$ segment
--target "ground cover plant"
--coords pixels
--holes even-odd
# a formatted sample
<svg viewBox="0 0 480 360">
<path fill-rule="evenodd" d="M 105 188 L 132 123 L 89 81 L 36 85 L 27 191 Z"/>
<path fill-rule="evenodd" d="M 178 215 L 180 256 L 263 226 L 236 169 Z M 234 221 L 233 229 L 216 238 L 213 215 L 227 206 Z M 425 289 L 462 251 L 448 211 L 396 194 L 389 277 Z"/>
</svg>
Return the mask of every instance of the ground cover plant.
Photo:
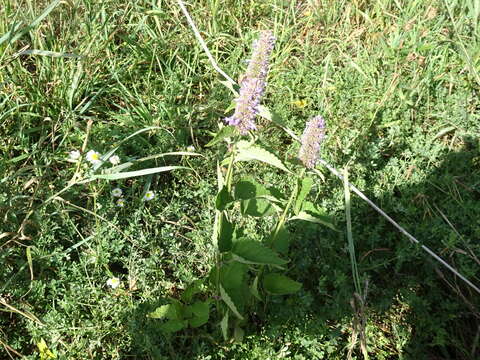
<svg viewBox="0 0 480 360">
<path fill-rule="evenodd" d="M 77 3 L 3 0 L 0 10 L 0 263 L 0 353 L 2 358 L 278 359 L 336 359 L 369 357 L 373 359 L 403 358 L 478 359 L 478 294 L 408 240 L 353 193 L 346 207 L 344 184 L 321 165 L 309 180 L 297 182 L 299 145 L 283 129 L 260 116 L 256 118 L 255 142 L 275 155 L 294 175 L 259 161 L 235 162 L 235 179 L 223 194 L 218 179 L 229 179 L 228 163 L 221 163 L 236 146 L 248 150 L 249 135 L 227 145 L 223 140 L 212 144 L 226 118 L 233 114 L 232 96 L 196 39 L 176 1 L 83 1 Z M 319 154 L 337 169 L 348 168 L 349 179 L 416 237 L 478 285 L 480 221 L 479 68 L 479 7 L 475 1 L 227 1 L 202 0 L 186 4 L 209 48 L 221 68 L 241 86 L 254 39 L 270 28 L 275 39 L 262 103 L 284 127 L 301 137 L 307 121 L 322 113 L 326 134 Z M 276 296 L 259 277 L 260 300 L 248 303 L 238 317 L 226 298 L 228 281 L 211 279 L 219 266 L 229 266 L 229 259 L 219 258 L 212 235 L 223 217 L 254 240 L 271 239 L 272 229 L 281 228 L 289 235 L 289 249 L 274 259 L 282 269 L 261 263 L 241 265 L 252 289 L 258 274 L 272 273 L 289 277 L 292 289 Z M 303 200 L 325 215 L 323 225 L 297 220 L 278 225 L 275 204 L 281 207 L 298 188 L 311 185 L 308 195 L 290 209 L 299 216 Z M 183 314 L 180 328 L 165 328 L 177 304 Z M 236 185 L 262 192 L 259 196 L 228 200 L 239 193 Z M 265 217 L 244 216 L 246 212 L 260 209 L 278 195 Z"/>
</svg>

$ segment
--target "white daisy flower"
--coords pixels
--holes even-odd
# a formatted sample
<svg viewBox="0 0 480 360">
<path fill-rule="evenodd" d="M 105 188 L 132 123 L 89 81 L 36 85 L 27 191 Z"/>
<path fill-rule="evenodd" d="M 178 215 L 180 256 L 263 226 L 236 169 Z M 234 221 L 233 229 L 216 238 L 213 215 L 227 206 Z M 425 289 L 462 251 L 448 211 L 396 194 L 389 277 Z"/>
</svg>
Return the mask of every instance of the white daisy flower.
<svg viewBox="0 0 480 360">
<path fill-rule="evenodd" d="M 120 159 L 118 155 L 114 155 L 110 157 L 109 160 L 112 165 L 116 165 L 120 164 Z"/>
<path fill-rule="evenodd" d="M 88 161 L 93 164 L 97 164 L 97 163 L 101 162 L 100 157 L 100 153 L 97 152 L 93 150 L 91 150 L 87 152 L 86 157 L 87 161 Z"/>
<path fill-rule="evenodd" d="M 187 151 L 192 152 L 193 152 L 195 151 L 195 147 L 192 145 L 191 145 L 187 147 Z"/>
<path fill-rule="evenodd" d="M 112 277 L 114 278 L 110 278 L 106 283 L 108 287 L 109 286 L 113 289 L 115 289 L 120 286 L 120 279 L 116 277 Z"/>
<path fill-rule="evenodd" d="M 119 198 L 116 202 L 116 206 L 119 207 L 124 207 L 125 203 L 125 199 L 123 198 Z"/>
<path fill-rule="evenodd" d="M 121 197 L 123 193 L 123 192 L 120 188 L 117 188 L 113 189 L 111 193 L 113 197 Z"/>
<path fill-rule="evenodd" d="M 69 160 L 76 161 L 80 158 L 81 154 L 80 151 L 76 150 L 74 150 L 69 152 Z"/>
<path fill-rule="evenodd" d="M 155 195 L 156 194 L 152 191 L 147 191 L 143 197 L 143 200 L 148 201 L 150 201 L 154 199 Z"/>
</svg>

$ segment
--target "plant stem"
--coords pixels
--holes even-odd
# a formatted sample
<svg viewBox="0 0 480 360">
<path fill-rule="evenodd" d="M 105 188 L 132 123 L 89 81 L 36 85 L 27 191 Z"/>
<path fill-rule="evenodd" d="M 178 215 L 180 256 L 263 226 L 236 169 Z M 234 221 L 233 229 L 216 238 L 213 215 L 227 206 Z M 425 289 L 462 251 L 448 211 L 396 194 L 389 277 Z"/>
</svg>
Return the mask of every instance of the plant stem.
<svg viewBox="0 0 480 360">
<path fill-rule="evenodd" d="M 284 224 L 287 217 L 289 211 L 292 205 L 298 194 L 299 187 L 298 184 L 299 179 L 303 177 L 305 173 L 305 169 L 302 169 L 299 176 L 296 180 L 294 189 L 290 196 L 290 197 L 286 206 L 277 224 L 271 239 L 271 246 L 273 246 L 276 239 L 280 231 L 280 230 Z"/>
</svg>

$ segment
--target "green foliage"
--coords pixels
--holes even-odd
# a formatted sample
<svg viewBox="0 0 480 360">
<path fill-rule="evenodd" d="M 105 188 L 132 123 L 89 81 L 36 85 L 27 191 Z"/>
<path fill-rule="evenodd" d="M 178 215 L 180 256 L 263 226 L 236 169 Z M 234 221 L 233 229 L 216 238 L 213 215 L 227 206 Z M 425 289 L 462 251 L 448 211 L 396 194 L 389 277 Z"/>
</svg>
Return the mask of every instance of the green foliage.
<svg viewBox="0 0 480 360">
<path fill-rule="evenodd" d="M 263 245 L 258 241 L 242 238 L 237 240 L 234 244 L 232 251 L 235 259 L 240 262 L 248 264 L 275 265 L 283 265 L 287 263 L 287 262 L 279 257 L 274 251 Z"/>
<path fill-rule="evenodd" d="M 274 28 L 277 39 L 257 131 L 242 155 L 249 161 L 236 161 L 230 186 L 224 194 L 234 198 L 216 209 L 217 180 L 227 175 L 221 161 L 230 156 L 236 139 L 234 128 L 215 126 L 225 115 L 232 90 L 224 87 L 195 40 L 175 2 L 161 1 L 4 1 L 0 9 L 0 143 L 0 357 L 78 359 L 344 359 L 352 338 L 352 312 L 350 301 L 354 291 L 343 229 L 345 221 L 342 184 L 319 167 L 320 176 L 301 177 L 295 159 L 298 147 L 290 135 L 301 135 L 306 119 L 321 113 L 329 125 L 321 156 L 337 168 L 349 165 L 350 180 L 425 244 L 443 256 L 475 283 L 478 277 L 479 237 L 479 155 L 478 7 L 475 1 L 387 1 L 365 2 L 235 1 L 225 6 L 219 1 L 193 1 L 187 6 L 220 67 L 236 80 L 258 29 Z M 368 281 L 366 308 L 367 343 L 371 359 L 443 358 L 472 360 L 477 358 L 478 297 L 421 253 L 359 199 L 351 197 L 352 230 L 362 289 Z M 257 242 L 288 262 L 284 267 L 238 263 L 232 254 L 235 243 L 241 238 Z M 122 163 L 112 166 L 107 161 L 92 173 L 92 166 L 68 161 L 68 152 L 84 148 L 83 155 L 92 148 L 105 156 L 119 155 Z M 302 284 L 298 292 L 273 296 L 264 284 L 272 272 Z M 111 175 L 173 166 L 189 168 L 115 180 L 93 179 L 92 175 Z M 235 186 L 248 177 L 268 193 L 237 200 Z M 179 302 L 182 317 L 157 319 L 147 316 L 163 306 Z M 123 190 L 124 207 L 118 207 L 110 193 L 116 186 Z M 244 320 L 240 320 L 221 297 L 221 287 Z M 114 290 L 105 284 L 110 277 L 119 277 L 121 285 Z M 146 203 L 140 199 L 147 190 L 155 191 L 155 200 Z M 74 178 L 93 180 L 69 187 Z M 218 211 L 218 229 L 211 226 Z M 289 196 L 293 199 L 282 222 Z M 158 130 L 131 135 L 150 127 Z M 314 179 L 309 191 L 307 177 Z"/>
<path fill-rule="evenodd" d="M 279 158 L 272 153 L 258 145 L 252 144 L 244 140 L 240 140 L 237 144 L 238 148 L 238 154 L 235 155 L 235 160 L 239 162 L 242 161 L 246 161 L 257 160 L 278 168 L 290 174 L 290 172 L 285 166 Z"/>
<path fill-rule="evenodd" d="M 276 273 L 270 273 L 265 275 L 263 282 L 263 286 L 265 290 L 269 293 L 276 295 L 284 295 L 297 292 L 301 289 L 301 284 L 291 279 L 286 276 Z"/>
</svg>

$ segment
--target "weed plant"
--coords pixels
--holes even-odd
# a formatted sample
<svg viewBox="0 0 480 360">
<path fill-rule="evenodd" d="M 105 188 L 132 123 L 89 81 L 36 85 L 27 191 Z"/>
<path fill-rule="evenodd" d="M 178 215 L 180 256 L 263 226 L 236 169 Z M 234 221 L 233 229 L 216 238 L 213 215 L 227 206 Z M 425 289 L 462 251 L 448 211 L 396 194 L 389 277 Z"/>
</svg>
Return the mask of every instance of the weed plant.
<svg viewBox="0 0 480 360">
<path fill-rule="evenodd" d="M 221 282 L 208 279 L 236 253 L 219 255 L 212 238 L 215 217 L 240 225 L 251 240 L 268 240 L 277 223 L 276 211 L 261 218 L 240 216 L 242 199 L 230 203 L 219 195 L 218 179 L 227 179 L 222 161 L 238 150 L 239 142 L 206 146 L 220 131 L 217 124 L 234 111 L 227 108 L 233 93 L 219 82 L 218 76 L 191 31 L 177 3 L 165 1 L 134 1 L 28 2 L 3 0 L 0 14 L 0 265 L 0 358 L 119 359 L 133 358 L 158 359 L 340 359 L 365 356 L 354 339 L 363 328 L 366 348 L 371 359 L 478 359 L 478 295 L 400 234 L 393 226 L 352 194 L 350 210 L 358 279 L 353 279 L 347 236 L 345 192 L 340 181 L 319 165 L 306 201 L 333 219 L 330 227 L 297 219 L 283 225 L 290 235 L 289 250 L 278 258 L 289 259 L 279 274 L 290 278 L 298 291 L 277 297 L 266 291 L 239 314 L 248 320 L 242 323 L 222 294 Z M 419 240 L 454 265 L 465 277 L 478 284 L 480 222 L 479 65 L 479 8 L 476 1 L 280 1 L 203 1 L 191 2 L 188 7 L 217 63 L 241 86 L 252 42 L 262 30 L 271 29 L 276 38 L 263 103 L 281 124 L 300 136 L 307 120 L 322 113 L 327 130 L 320 155 L 336 168 L 348 167 L 349 179 Z M 256 143 L 275 155 L 295 176 L 260 162 L 235 162 L 231 196 L 242 179 L 257 189 L 276 189 L 286 201 L 299 183 L 298 145 L 278 126 L 263 118 L 257 118 Z M 209 321 L 196 327 L 189 323 L 176 333 L 162 330 L 164 306 L 179 302 L 186 308 L 209 302 Z M 281 270 L 266 264 L 248 264 L 249 287 L 258 275 Z M 172 166 L 183 168 L 119 179 L 118 174 Z M 88 150 L 98 151 L 105 161 L 95 170 L 87 159 Z M 350 306 L 360 288 L 363 308 Z M 122 189 L 123 207 L 111 192 Z M 108 162 L 112 155 L 119 155 L 120 165 Z M 229 319 L 223 333 L 220 324 L 226 313 Z M 204 309 L 188 308 L 201 319 Z M 155 195 L 151 201 L 143 200 L 148 191 Z M 69 154 L 80 150 L 80 162 Z M 356 318 L 364 322 L 364 327 L 355 326 Z"/>
</svg>

